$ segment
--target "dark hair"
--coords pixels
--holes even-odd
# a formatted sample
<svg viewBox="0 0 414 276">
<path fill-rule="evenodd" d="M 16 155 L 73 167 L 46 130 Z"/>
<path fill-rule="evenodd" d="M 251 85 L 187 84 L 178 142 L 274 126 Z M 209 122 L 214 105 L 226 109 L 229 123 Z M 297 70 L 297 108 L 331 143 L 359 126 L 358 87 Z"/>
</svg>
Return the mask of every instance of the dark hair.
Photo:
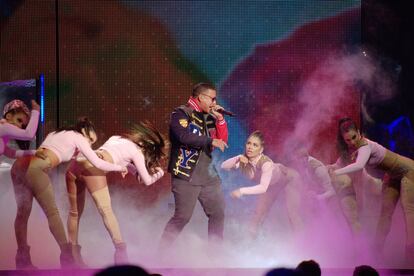
<svg viewBox="0 0 414 276">
<path fill-rule="evenodd" d="M 89 138 L 91 137 L 89 136 L 91 132 L 95 132 L 96 133 L 95 127 L 91 121 L 86 117 L 79 117 L 76 124 L 74 125 L 61 127 L 56 130 L 56 134 L 57 132 L 66 131 L 74 131 L 79 133 L 83 135 L 82 130 L 83 128 L 85 131 Z"/>
<path fill-rule="evenodd" d="M 296 268 L 297 269 L 295 270 L 300 272 L 304 275 L 311 276 L 320 276 L 321 274 L 321 270 L 319 265 L 316 261 L 312 260 L 305 260 L 301 262 L 300 262 Z"/>
<path fill-rule="evenodd" d="M 24 150 L 29 150 L 30 148 L 31 141 L 21 140 L 15 140 L 16 143 L 19 148 L 19 149 Z"/>
<path fill-rule="evenodd" d="M 265 276 L 299 276 L 306 275 L 298 271 L 294 270 L 294 269 L 282 267 L 278 267 L 280 268 L 276 268 L 272 269 L 265 274 Z"/>
<path fill-rule="evenodd" d="M 216 89 L 212 84 L 206 83 L 200 82 L 202 83 L 197 83 L 197 84 L 193 86 L 192 93 L 192 97 L 196 97 L 200 95 L 203 91 L 205 91 L 209 89 L 216 91 Z"/>
<path fill-rule="evenodd" d="M 350 162 L 350 158 L 348 149 L 348 145 L 346 143 L 343 138 L 343 133 L 347 132 L 351 130 L 359 131 L 359 129 L 355 122 L 350 118 L 341 118 L 338 123 L 337 142 L 337 149 L 341 159 L 347 163 L 348 163 Z"/>
<path fill-rule="evenodd" d="M 353 272 L 353 276 L 379 276 L 379 274 L 377 270 L 370 266 L 366 265 L 356 266 Z"/>
<path fill-rule="evenodd" d="M 104 269 L 94 274 L 96 276 L 108 276 L 115 275 L 134 276 L 147 276 L 151 275 L 146 270 L 141 267 L 134 265 L 114 265 L 116 266 L 111 266 Z"/>
<path fill-rule="evenodd" d="M 145 158 L 145 162 L 147 169 L 152 173 L 156 173 L 155 168 L 161 166 L 161 160 L 166 158 L 167 156 L 166 152 L 169 145 L 168 141 L 165 138 L 150 122 L 146 121 L 144 122 L 140 122 L 132 127 L 130 131 L 122 136 L 130 140 L 136 144 L 141 148 Z"/>
<path fill-rule="evenodd" d="M 262 147 L 264 147 L 265 142 L 264 137 L 261 131 L 257 130 L 253 132 L 249 135 L 248 140 L 250 137 L 254 137 L 259 139 Z"/>
</svg>

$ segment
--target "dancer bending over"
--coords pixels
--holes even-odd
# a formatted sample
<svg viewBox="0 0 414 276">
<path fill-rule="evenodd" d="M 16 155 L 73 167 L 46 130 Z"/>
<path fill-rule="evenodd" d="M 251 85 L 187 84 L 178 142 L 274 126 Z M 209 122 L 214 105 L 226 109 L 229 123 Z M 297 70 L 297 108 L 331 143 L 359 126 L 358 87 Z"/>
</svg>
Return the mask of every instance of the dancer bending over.
<svg viewBox="0 0 414 276">
<path fill-rule="evenodd" d="M 85 186 L 91 195 L 98 210 L 102 217 L 105 226 L 110 235 L 115 248 L 114 260 L 116 264 L 124 263 L 128 262 L 126 245 L 122 238 L 117 219 L 112 209 L 110 194 L 108 188 L 106 175 L 105 171 L 95 167 L 88 160 L 73 160 L 66 174 L 66 180 L 70 206 L 68 221 L 68 230 L 69 240 L 72 245 L 72 250 L 75 260 L 79 266 L 85 266 L 80 253 L 81 248 L 78 242 L 78 236 L 79 222 L 84 208 L 85 200 Z M 162 177 L 164 173 L 160 166 L 160 161 L 166 157 L 166 149 L 167 143 L 163 136 L 151 124 L 147 123 L 140 123 L 132 128 L 130 132 L 122 136 L 112 136 L 95 152 L 105 161 L 122 166 L 126 166 L 132 164 L 137 173 L 137 177 L 146 185 L 151 185 Z"/>
<path fill-rule="evenodd" d="M 245 147 L 245 153 L 231 158 L 222 163 L 221 168 L 226 170 L 235 169 L 239 169 L 246 176 L 253 181 L 259 184 L 249 187 L 243 187 L 235 190 L 230 194 L 235 198 L 240 198 L 244 195 L 248 195 L 261 194 L 255 212 L 253 219 L 250 225 L 250 233 L 254 239 L 257 235 L 259 226 L 263 223 L 264 219 L 281 190 L 285 193 L 287 210 L 289 219 L 293 228 L 296 232 L 303 229 L 303 223 L 302 218 L 299 213 L 301 197 L 300 188 L 300 178 L 298 172 L 279 163 L 274 163 L 270 158 L 263 154 L 264 146 L 264 139 L 261 131 L 254 131 L 248 138 Z"/>
<path fill-rule="evenodd" d="M 65 127 L 49 134 L 37 150 L 34 156 L 26 156 L 18 158 L 13 165 L 11 170 L 17 206 L 17 212 L 15 222 L 15 231 L 18 248 L 16 256 L 16 264 L 17 268 L 33 268 L 29 252 L 28 250 L 20 250 L 29 248 L 27 242 L 27 223 L 31 212 L 33 197 L 35 198 L 46 215 L 50 230 L 61 250 L 60 261 L 62 267 L 71 267 L 74 263 L 71 245 L 67 240 L 65 231 L 56 203 L 52 183 L 48 174 L 51 170 L 60 164 L 68 161 L 79 152 L 83 154 L 92 164 L 101 169 L 107 171 L 120 171 L 126 173 L 127 169 L 123 166 L 106 162 L 99 158 L 91 148 L 91 144 L 95 142 L 97 138 L 93 124 L 86 118 L 81 118 L 75 126 Z"/>
</svg>

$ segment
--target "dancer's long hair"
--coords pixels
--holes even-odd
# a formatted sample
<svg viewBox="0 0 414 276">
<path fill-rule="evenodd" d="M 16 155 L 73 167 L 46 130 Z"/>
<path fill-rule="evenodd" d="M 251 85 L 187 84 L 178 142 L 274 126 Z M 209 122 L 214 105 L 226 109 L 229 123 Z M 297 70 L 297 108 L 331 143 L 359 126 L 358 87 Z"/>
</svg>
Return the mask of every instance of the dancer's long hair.
<svg viewBox="0 0 414 276">
<path fill-rule="evenodd" d="M 359 129 L 355 122 L 350 118 L 341 118 L 338 123 L 337 142 L 337 149 L 340 156 L 341 160 L 347 164 L 351 162 L 351 159 L 348 146 L 343 138 L 342 134 L 351 130 L 359 131 Z"/>
<path fill-rule="evenodd" d="M 87 117 L 83 116 L 84 117 L 79 117 L 75 125 L 65 126 L 58 128 L 55 132 L 57 133 L 63 131 L 74 131 L 79 133 L 83 135 L 82 130 L 83 129 L 84 129 L 90 140 L 92 138 L 89 136 L 91 132 L 95 132 L 96 134 L 96 130 L 94 125 Z"/>
<path fill-rule="evenodd" d="M 155 173 L 155 167 L 162 167 L 162 161 L 167 158 L 167 152 L 169 145 L 168 140 L 148 121 L 144 121 L 134 125 L 128 133 L 121 136 L 132 141 L 136 144 L 141 148 L 144 155 L 146 167 L 151 174 Z"/>
</svg>

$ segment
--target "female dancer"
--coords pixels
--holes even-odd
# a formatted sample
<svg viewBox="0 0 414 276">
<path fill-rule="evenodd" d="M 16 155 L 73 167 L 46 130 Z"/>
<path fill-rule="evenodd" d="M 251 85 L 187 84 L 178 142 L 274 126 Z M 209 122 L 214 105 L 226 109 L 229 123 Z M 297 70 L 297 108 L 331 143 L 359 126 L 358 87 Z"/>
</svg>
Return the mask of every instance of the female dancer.
<svg viewBox="0 0 414 276">
<path fill-rule="evenodd" d="M 30 112 L 26 105 L 21 100 L 15 99 L 4 106 L 3 113 L 3 118 L 0 122 L 0 155 L 3 154 L 10 158 L 15 158 L 26 155 L 34 154 L 34 151 L 15 150 L 7 146 L 9 139 L 29 140 L 33 139 L 35 136 L 38 124 L 40 106 L 32 99 L 32 111 Z"/>
<path fill-rule="evenodd" d="M 339 157 L 335 163 L 327 166 L 331 176 L 331 181 L 336 191 L 343 214 L 353 234 L 356 238 L 360 237 L 362 230 L 362 222 L 367 223 L 367 221 L 362 221 L 364 212 L 367 215 L 366 211 L 370 209 L 368 205 L 373 205 L 370 203 L 374 197 L 379 197 L 382 183 L 381 180 L 372 176 L 364 169 L 332 177 L 332 171 L 342 168 L 350 164 L 355 158 L 355 149 L 350 148 L 343 139 L 341 130 L 339 127 L 337 135 L 337 150 L 339 154 Z M 351 120 L 346 118 L 339 121 L 340 126 L 344 120 Z M 369 196 L 369 201 L 366 200 L 365 196 Z M 368 188 L 368 190 L 364 190 L 364 186 Z M 370 213 L 366 219 L 372 216 Z M 364 193 L 368 191 L 368 195 Z M 373 200 L 376 202 L 379 200 Z"/>
<path fill-rule="evenodd" d="M 95 142 L 97 138 L 93 124 L 86 118 L 81 118 L 75 126 L 62 128 L 49 134 L 33 156 L 19 157 L 12 167 L 12 175 L 17 205 L 17 212 L 15 222 L 15 231 L 18 248 L 16 256 L 16 268 L 33 268 L 27 243 L 27 224 L 32 206 L 33 197 L 37 200 L 47 217 L 50 230 L 61 250 L 60 261 L 62 267 L 71 267 L 74 263 L 71 246 L 67 241 L 66 233 L 55 202 L 55 198 L 51 181 L 47 173 L 61 163 L 69 161 L 78 152 L 82 153 L 90 162 L 100 169 L 108 171 L 120 171 L 126 174 L 127 172 L 126 168 L 122 166 L 106 162 L 99 158 L 91 148 L 91 144 Z"/>
<path fill-rule="evenodd" d="M 114 260 L 116 264 L 128 262 L 126 246 L 122 238 L 117 219 L 112 209 L 110 196 L 105 172 L 95 167 L 87 161 L 79 161 L 74 160 L 71 164 L 66 174 L 67 187 L 70 205 L 70 210 L 68 220 L 68 228 L 69 240 L 72 244 L 74 259 L 81 266 L 85 266 L 80 253 L 81 248 L 78 243 L 78 237 L 79 221 L 82 214 L 85 202 L 85 185 L 91 195 L 102 217 L 104 224 L 112 239 L 115 249 Z M 150 124 L 147 122 L 136 125 L 129 133 L 122 136 L 112 136 L 95 152 L 104 160 L 111 163 L 126 166 L 132 163 L 137 172 L 137 177 L 143 181 L 145 185 L 150 185 L 160 179 L 165 174 L 160 166 L 160 160 L 166 157 L 166 142 L 163 136 Z"/>
<path fill-rule="evenodd" d="M 390 230 L 392 215 L 395 209 L 397 201 L 400 197 L 405 216 L 406 228 L 406 261 L 414 261 L 414 161 L 389 150 L 379 144 L 368 139 L 362 136 L 355 122 L 348 118 L 340 119 L 339 130 L 344 143 L 349 150 L 355 151 L 354 156 L 357 155 L 354 162 L 342 168 L 331 171 L 331 175 L 335 177 L 361 170 L 365 167 L 370 174 L 378 175 L 383 174 L 383 190 L 381 216 L 377 227 L 376 238 L 376 242 L 377 250 L 382 250 L 386 237 Z"/>
<path fill-rule="evenodd" d="M 245 153 L 231 158 L 223 162 L 221 166 L 224 170 L 239 169 L 246 177 L 260 184 L 249 187 L 243 187 L 235 190 L 230 194 L 235 198 L 239 198 L 245 195 L 261 194 L 255 213 L 254 217 L 250 226 L 250 232 L 254 238 L 257 234 L 258 230 L 270 208 L 274 202 L 276 197 L 282 189 L 285 192 L 288 215 L 293 228 L 296 231 L 303 229 L 303 221 L 299 214 L 300 206 L 300 181 L 299 174 L 294 170 L 279 163 L 274 163 L 270 158 L 263 154 L 264 146 L 264 139 L 261 131 L 254 131 L 248 138 L 245 147 Z"/>
</svg>

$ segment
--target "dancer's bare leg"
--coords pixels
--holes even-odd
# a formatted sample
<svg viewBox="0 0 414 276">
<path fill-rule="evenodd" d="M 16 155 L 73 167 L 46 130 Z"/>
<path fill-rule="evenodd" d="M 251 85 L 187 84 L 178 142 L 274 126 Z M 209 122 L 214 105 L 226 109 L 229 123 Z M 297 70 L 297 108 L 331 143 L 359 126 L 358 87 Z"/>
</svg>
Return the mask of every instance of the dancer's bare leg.
<svg viewBox="0 0 414 276">
<path fill-rule="evenodd" d="M 81 247 L 78 241 L 79 225 L 81 216 L 83 212 L 85 203 L 85 185 L 82 180 L 75 175 L 76 171 L 76 166 L 79 166 L 78 162 L 74 161 L 73 162 L 66 173 L 66 182 L 69 201 L 70 206 L 69 209 L 69 214 L 67 222 L 68 233 L 68 237 L 69 241 L 72 245 L 72 252 L 76 262 L 80 267 L 85 267 L 86 265 L 83 260 L 81 253 Z"/>
<path fill-rule="evenodd" d="M 16 241 L 17 241 L 17 253 L 15 259 L 17 269 L 35 269 L 36 267 L 32 263 L 30 255 L 30 248 L 28 244 L 27 237 L 28 220 L 32 209 L 33 195 L 31 189 L 27 187 L 25 176 L 28 165 L 30 161 L 31 157 L 24 157 L 16 160 L 12 167 L 11 174 L 15 196 L 17 207 L 17 211 L 14 224 Z"/>
<path fill-rule="evenodd" d="M 83 180 L 94 201 L 97 208 L 103 220 L 103 222 L 107 230 L 110 235 L 114 245 L 116 249 L 115 256 L 115 263 L 127 263 L 128 261 L 125 242 L 123 241 L 118 221 L 114 213 L 112 208 L 110 195 L 107 183 L 107 179 L 104 172 L 94 167 L 90 167 L 83 172 Z"/>
</svg>

